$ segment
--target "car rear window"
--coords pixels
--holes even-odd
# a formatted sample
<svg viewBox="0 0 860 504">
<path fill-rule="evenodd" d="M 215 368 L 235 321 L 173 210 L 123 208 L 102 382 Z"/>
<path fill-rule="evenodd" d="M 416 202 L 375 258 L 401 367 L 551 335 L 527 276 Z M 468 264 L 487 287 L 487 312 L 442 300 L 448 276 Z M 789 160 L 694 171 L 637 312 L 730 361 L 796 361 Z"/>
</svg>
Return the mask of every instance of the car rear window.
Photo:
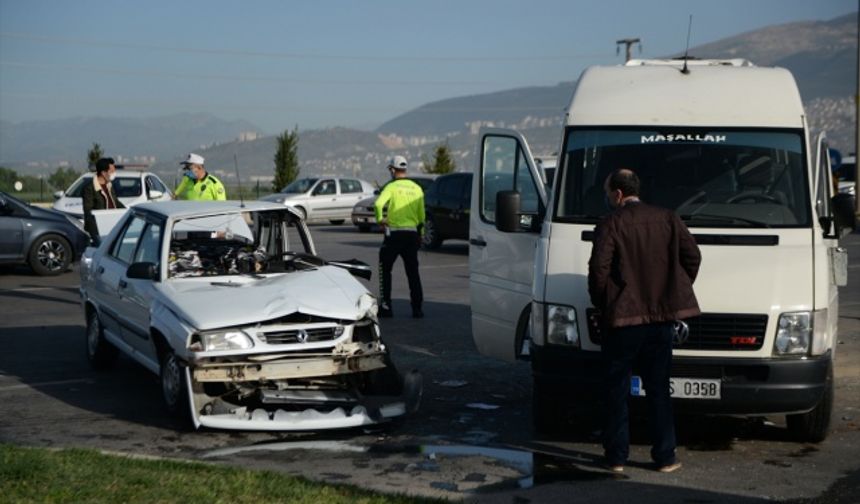
<svg viewBox="0 0 860 504">
<path fill-rule="evenodd" d="M 141 195 L 141 182 L 139 177 L 129 178 L 131 177 L 117 177 L 113 182 L 114 189 L 118 197 L 122 198 L 127 197 L 137 197 Z M 82 197 L 83 187 L 87 184 L 92 184 L 92 176 L 87 176 L 80 179 L 72 185 L 68 191 L 66 191 L 66 196 L 74 198 L 78 198 Z"/>
<path fill-rule="evenodd" d="M 341 189 L 341 193 L 358 193 L 362 192 L 362 188 L 361 184 L 358 180 L 348 179 L 340 180 Z"/>
</svg>

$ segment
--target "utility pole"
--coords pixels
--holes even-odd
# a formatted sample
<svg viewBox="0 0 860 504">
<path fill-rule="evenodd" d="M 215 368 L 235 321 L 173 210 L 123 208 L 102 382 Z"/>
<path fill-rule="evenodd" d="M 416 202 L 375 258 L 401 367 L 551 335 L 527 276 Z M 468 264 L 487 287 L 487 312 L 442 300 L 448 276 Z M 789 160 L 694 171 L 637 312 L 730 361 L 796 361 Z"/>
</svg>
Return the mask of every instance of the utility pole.
<svg viewBox="0 0 860 504">
<path fill-rule="evenodd" d="M 630 61 L 632 57 L 631 48 L 633 44 L 638 44 L 641 53 L 641 40 L 638 38 L 627 38 L 625 39 L 621 39 L 616 41 L 616 54 L 618 54 L 619 49 L 622 44 L 625 45 L 625 51 L 626 57 L 625 62 Z"/>
</svg>

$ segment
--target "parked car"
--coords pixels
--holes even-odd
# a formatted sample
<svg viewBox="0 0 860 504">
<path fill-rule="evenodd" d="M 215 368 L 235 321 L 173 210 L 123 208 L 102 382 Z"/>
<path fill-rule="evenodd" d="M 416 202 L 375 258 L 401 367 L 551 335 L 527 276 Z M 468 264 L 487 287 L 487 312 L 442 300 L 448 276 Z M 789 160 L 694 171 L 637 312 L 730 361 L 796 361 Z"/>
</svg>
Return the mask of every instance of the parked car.
<svg viewBox="0 0 860 504">
<path fill-rule="evenodd" d="M 78 260 L 90 241 L 90 237 L 83 229 L 81 222 L 75 218 L 54 210 L 39 208 L 19 200 L 0 191 L 0 264 L 28 264 L 37 275 L 57 275 L 67 271 L 72 262 Z"/>
<path fill-rule="evenodd" d="M 373 196 L 363 199 L 356 204 L 353 208 L 351 217 L 353 224 L 357 227 L 360 232 L 368 232 L 377 224 L 373 205 L 382 189 L 375 190 Z M 409 177 L 409 179 L 417 183 L 425 193 L 434 180 L 432 176 L 419 176 L 417 177 Z M 389 180 L 383 187 L 389 183 Z"/>
<path fill-rule="evenodd" d="M 353 274 L 370 280 L 371 268 L 356 261 L 328 261 L 316 255 L 312 238 L 300 214 L 290 207 L 270 202 L 199 202 L 176 201 L 143 204 L 130 208 L 98 248 L 88 248 L 81 263 L 81 293 L 86 319 L 86 350 L 91 365 L 98 370 L 110 366 L 120 350 L 160 377 L 163 400 L 169 412 L 196 427 L 277 431 L 341 428 L 380 423 L 416 409 L 421 390 L 420 374 L 411 373 L 402 379 L 394 367 L 380 333 L 376 300 Z"/>
<path fill-rule="evenodd" d="M 363 199 L 373 195 L 374 189 L 373 185 L 366 181 L 354 178 L 334 177 L 311 177 L 296 180 L 280 192 L 263 197 L 261 200 L 280 203 L 291 206 L 297 210 L 307 222 L 322 222 L 327 221 L 333 224 L 342 224 L 345 220 L 350 219 L 352 210 L 356 203 Z"/>
<path fill-rule="evenodd" d="M 118 198 L 126 207 L 149 201 L 167 201 L 173 198 L 172 193 L 160 178 L 153 173 L 134 169 L 124 169 L 123 165 L 117 165 L 116 177 L 113 183 L 114 188 Z M 85 184 L 92 184 L 93 173 L 85 173 L 78 178 L 67 190 L 54 193 L 54 209 L 74 216 L 83 220 L 82 193 Z"/>
<path fill-rule="evenodd" d="M 469 221 L 473 174 L 469 173 L 455 173 L 439 176 L 425 192 L 425 201 L 426 217 L 423 247 L 430 249 L 438 248 L 444 240 L 451 239 L 469 240 Z"/>
</svg>

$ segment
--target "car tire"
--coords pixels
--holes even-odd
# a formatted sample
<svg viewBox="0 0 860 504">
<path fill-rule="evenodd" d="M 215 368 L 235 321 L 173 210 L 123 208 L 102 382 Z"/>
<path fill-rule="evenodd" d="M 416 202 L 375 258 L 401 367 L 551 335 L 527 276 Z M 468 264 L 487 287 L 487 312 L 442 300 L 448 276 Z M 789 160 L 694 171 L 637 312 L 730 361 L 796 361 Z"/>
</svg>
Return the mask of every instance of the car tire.
<svg viewBox="0 0 860 504">
<path fill-rule="evenodd" d="M 66 239 L 59 235 L 55 234 L 47 234 L 38 238 L 32 245 L 28 254 L 28 261 L 31 268 L 37 275 L 44 276 L 52 276 L 62 274 L 68 269 L 72 259 L 73 252 L 69 243 Z"/>
<path fill-rule="evenodd" d="M 329 220 L 330 224 L 335 225 L 341 225 L 346 221 L 343 219 L 336 219 L 334 220 Z"/>
<path fill-rule="evenodd" d="M 797 440 L 803 442 L 818 443 L 824 441 L 828 434 L 830 425 L 834 400 L 834 390 L 832 364 L 828 371 L 826 380 L 824 393 L 818 404 L 810 411 L 806 413 L 794 415 L 787 415 L 786 420 L 787 426 L 792 436 Z"/>
<path fill-rule="evenodd" d="M 568 410 L 565 406 L 565 401 L 563 396 L 557 394 L 546 386 L 541 384 L 537 381 L 533 381 L 532 392 L 532 423 L 535 434 L 540 434 L 553 436 L 565 432 L 566 422 Z"/>
<path fill-rule="evenodd" d="M 425 221 L 423 239 L 422 243 L 425 249 L 435 249 L 440 247 L 443 241 L 439 234 L 432 217 L 428 214 Z"/>
<path fill-rule="evenodd" d="M 191 419 L 188 392 L 185 381 L 185 367 L 172 350 L 167 349 L 162 352 L 160 370 L 160 380 L 162 391 L 162 396 L 166 410 L 183 428 L 191 425 Z"/>
<path fill-rule="evenodd" d="M 118 349 L 106 340 L 104 336 L 104 331 L 99 318 L 98 314 L 95 309 L 91 309 L 87 317 L 86 326 L 86 343 L 87 357 L 91 367 L 97 370 L 104 370 L 112 367 L 116 360 L 118 353 Z"/>
</svg>

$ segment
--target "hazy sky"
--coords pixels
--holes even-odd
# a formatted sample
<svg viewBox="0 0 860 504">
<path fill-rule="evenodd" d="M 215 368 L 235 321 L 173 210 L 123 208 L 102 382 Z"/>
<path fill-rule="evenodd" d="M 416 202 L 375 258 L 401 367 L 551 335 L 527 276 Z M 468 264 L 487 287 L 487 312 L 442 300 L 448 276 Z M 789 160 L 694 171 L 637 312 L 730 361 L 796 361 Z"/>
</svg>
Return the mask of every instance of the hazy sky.
<svg viewBox="0 0 860 504">
<path fill-rule="evenodd" d="M 360 126 L 378 123 L 432 100 L 531 85 L 550 85 L 575 79 L 586 65 L 621 63 L 623 56 L 616 56 L 615 39 L 640 36 L 643 57 L 656 57 L 683 51 L 689 14 L 693 15 L 691 45 L 699 45 L 764 26 L 801 20 L 827 20 L 857 10 L 858 0 L 530 0 L 339 1 L 317 0 L 171 1 L 149 0 L 124 1 L 0 0 L 0 119 L 14 122 L 82 116 L 148 117 L 184 112 L 207 112 L 226 119 L 246 119 L 270 134 L 296 124 L 302 129 L 339 125 Z"/>
</svg>

